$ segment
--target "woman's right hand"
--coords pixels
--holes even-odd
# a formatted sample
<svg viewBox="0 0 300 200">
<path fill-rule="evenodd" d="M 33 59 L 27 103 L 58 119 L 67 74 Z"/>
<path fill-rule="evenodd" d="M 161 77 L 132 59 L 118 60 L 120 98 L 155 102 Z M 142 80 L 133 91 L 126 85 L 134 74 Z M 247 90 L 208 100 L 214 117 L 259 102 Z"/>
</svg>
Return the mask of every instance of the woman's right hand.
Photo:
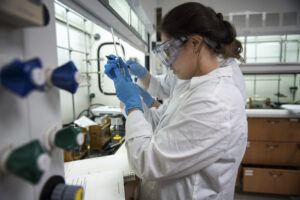
<svg viewBox="0 0 300 200">
<path fill-rule="evenodd" d="M 140 79 L 145 77 L 147 73 L 147 69 L 138 63 L 132 60 L 129 60 L 125 63 L 128 64 L 130 66 L 129 70 L 131 74 L 139 78 Z"/>
</svg>

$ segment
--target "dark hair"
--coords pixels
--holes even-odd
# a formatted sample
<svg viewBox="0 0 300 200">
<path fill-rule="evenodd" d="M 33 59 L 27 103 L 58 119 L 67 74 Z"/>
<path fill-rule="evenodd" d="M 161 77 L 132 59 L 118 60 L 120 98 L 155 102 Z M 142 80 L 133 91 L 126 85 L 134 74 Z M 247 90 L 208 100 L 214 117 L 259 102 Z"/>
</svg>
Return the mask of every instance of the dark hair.
<svg viewBox="0 0 300 200">
<path fill-rule="evenodd" d="M 203 37 L 205 37 L 217 43 L 215 49 L 208 45 L 216 54 L 221 54 L 225 58 L 231 57 L 243 60 L 240 54 L 242 51 L 242 46 L 240 42 L 236 38 L 236 31 L 234 27 L 227 21 L 223 20 L 223 16 L 221 13 L 217 13 L 211 8 L 205 6 L 199 3 L 194 2 L 190 2 L 179 5 L 167 13 L 163 19 L 158 29 L 169 37 L 176 38 L 189 35 L 198 34 Z"/>
</svg>

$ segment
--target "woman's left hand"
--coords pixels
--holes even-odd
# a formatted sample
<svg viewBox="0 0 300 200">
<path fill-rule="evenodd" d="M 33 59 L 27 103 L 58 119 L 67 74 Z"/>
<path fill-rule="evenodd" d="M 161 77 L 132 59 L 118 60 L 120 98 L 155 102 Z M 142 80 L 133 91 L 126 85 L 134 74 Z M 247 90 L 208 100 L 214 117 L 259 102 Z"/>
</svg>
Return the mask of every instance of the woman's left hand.
<svg viewBox="0 0 300 200">
<path fill-rule="evenodd" d="M 132 81 L 125 78 L 118 67 L 118 63 L 113 62 L 115 63 L 110 62 L 109 64 L 105 65 L 105 74 L 107 74 L 114 81 L 114 85 L 116 90 L 117 96 L 125 105 L 125 110 L 127 115 L 128 114 L 128 110 L 135 108 L 139 108 L 142 112 L 143 111 L 142 104 L 139 94 L 139 89 Z"/>
<path fill-rule="evenodd" d="M 131 81 L 132 81 L 131 76 L 129 72 L 128 65 L 123 61 L 121 57 L 118 58 L 114 55 L 112 54 L 106 57 L 108 58 L 107 62 L 104 67 L 105 67 L 105 71 L 104 72 L 107 76 L 113 80 L 113 79 L 117 78 L 114 72 L 113 68 L 117 67 L 118 69 L 119 65 L 122 71 L 123 71 L 123 75 L 124 75 L 126 80 Z"/>
</svg>

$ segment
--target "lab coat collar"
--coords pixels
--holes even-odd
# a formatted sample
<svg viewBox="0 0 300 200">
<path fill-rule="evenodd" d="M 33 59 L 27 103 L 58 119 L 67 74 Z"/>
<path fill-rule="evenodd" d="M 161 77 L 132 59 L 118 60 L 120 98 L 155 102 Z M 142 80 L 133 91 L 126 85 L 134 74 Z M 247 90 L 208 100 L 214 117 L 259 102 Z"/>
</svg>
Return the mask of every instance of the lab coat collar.
<svg viewBox="0 0 300 200">
<path fill-rule="evenodd" d="M 227 66 L 225 67 L 221 67 L 212 71 L 209 73 L 205 75 L 199 76 L 194 77 L 191 79 L 190 88 L 195 87 L 195 86 L 203 83 L 211 79 L 222 77 L 232 77 L 232 68 L 231 66 Z"/>
</svg>

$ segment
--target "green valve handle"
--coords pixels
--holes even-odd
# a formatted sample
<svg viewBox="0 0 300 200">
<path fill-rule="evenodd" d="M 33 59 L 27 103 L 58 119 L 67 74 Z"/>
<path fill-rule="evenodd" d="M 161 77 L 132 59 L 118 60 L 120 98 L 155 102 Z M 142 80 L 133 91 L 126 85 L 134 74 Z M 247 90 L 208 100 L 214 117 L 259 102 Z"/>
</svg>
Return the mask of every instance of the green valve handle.
<svg viewBox="0 0 300 200">
<path fill-rule="evenodd" d="M 5 170 L 34 184 L 38 183 L 40 179 L 43 174 L 48 168 L 51 162 L 50 158 L 43 148 L 38 140 L 34 140 L 26 144 L 9 152 L 7 152 L 6 156 L 3 161 Z"/>
<path fill-rule="evenodd" d="M 84 136 L 81 128 L 78 128 L 71 126 L 64 128 L 56 132 L 54 139 L 54 142 L 55 146 L 59 147 L 67 151 L 77 149 L 83 144 L 84 140 Z"/>
</svg>

